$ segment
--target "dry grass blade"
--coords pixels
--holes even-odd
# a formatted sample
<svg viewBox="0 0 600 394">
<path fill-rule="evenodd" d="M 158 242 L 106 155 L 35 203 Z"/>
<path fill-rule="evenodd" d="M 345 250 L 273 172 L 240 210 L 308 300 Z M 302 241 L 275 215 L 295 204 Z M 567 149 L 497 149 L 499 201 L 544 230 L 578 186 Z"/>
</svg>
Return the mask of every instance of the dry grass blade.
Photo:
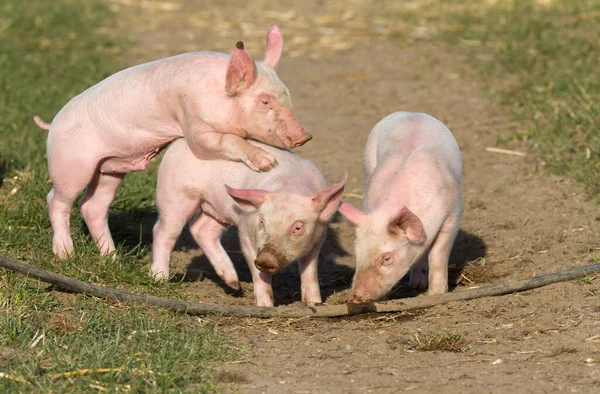
<svg viewBox="0 0 600 394">
<path fill-rule="evenodd" d="M 462 273 L 461 274 L 461 278 L 465 279 L 467 282 L 472 283 L 474 282 Z"/>
<path fill-rule="evenodd" d="M 108 390 L 104 387 L 97 384 L 89 384 L 89 387 L 103 392 L 107 391 Z"/>
<path fill-rule="evenodd" d="M 600 334 L 596 335 L 595 335 L 589 338 L 585 339 L 586 342 L 596 343 L 600 343 Z"/>
<path fill-rule="evenodd" d="M 363 199 L 364 197 L 362 195 L 354 193 L 347 193 L 343 195 L 345 196 L 343 197 L 347 197 L 359 199 Z"/>
<path fill-rule="evenodd" d="M 497 153 L 515 156 L 524 157 L 526 156 L 526 153 L 521 152 L 512 150 L 508 150 L 499 148 L 490 147 L 486 147 L 485 150 L 488 152 Z"/>
<path fill-rule="evenodd" d="M 27 384 L 31 383 L 20 377 L 7 374 L 3 372 L 0 372 L 0 379 L 6 379 L 11 380 L 22 383 L 29 383 Z"/>
<path fill-rule="evenodd" d="M 72 371 L 61 373 L 56 374 L 52 377 L 55 379 L 64 378 L 87 375 L 91 374 L 104 373 L 119 372 L 125 369 L 125 366 L 117 368 L 109 368 L 89 369 L 85 369 Z"/>
</svg>

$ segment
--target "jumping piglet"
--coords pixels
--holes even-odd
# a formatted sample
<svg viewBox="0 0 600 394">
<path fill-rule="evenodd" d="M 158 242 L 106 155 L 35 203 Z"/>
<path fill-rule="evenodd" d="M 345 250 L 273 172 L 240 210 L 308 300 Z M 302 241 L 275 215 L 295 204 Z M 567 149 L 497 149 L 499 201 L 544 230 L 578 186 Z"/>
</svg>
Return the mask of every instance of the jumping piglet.
<svg viewBox="0 0 600 394">
<path fill-rule="evenodd" d="M 80 192 L 87 187 L 80 209 L 88 228 L 101 253 L 108 254 L 116 249 L 108 227 L 107 214 L 117 189 L 128 172 L 145 170 L 151 159 L 176 138 L 184 137 L 194 155 L 203 158 L 219 158 L 242 162 L 255 171 L 267 171 L 276 165 L 275 158 L 263 149 L 249 143 L 246 138 L 256 139 L 277 147 L 292 148 L 306 143 L 311 137 L 302 127 L 294 113 L 288 89 L 277 76 L 275 70 L 282 54 L 283 42 L 281 33 L 275 25 L 268 30 L 266 51 L 263 62 L 255 62 L 241 41 L 237 43 L 231 55 L 212 52 L 188 53 L 135 66 L 116 73 L 73 98 L 56 116 L 51 125 L 35 117 L 37 125 L 49 131 L 47 146 L 49 172 L 53 187 L 46 198 L 53 232 L 53 252 L 60 258 L 64 258 L 73 251 L 69 217 L 72 204 Z"/>
</svg>

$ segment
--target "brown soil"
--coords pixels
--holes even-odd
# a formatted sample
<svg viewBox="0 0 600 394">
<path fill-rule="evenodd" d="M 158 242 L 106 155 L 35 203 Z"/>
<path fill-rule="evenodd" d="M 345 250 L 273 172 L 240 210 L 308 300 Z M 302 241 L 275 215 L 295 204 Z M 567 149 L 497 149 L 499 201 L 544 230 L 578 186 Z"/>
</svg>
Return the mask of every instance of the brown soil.
<svg viewBox="0 0 600 394">
<path fill-rule="evenodd" d="M 245 39 L 252 53 L 259 58 L 264 48 L 264 34 L 271 23 L 279 23 L 287 43 L 278 73 L 291 90 L 298 117 L 316 137 L 295 152 L 314 161 L 330 184 L 338 181 L 346 170 L 349 174 L 346 202 L 361 206 L 361 157 L 367 135 L 378 120 L 392 112 L 402 110 L 427 112 L 446 123 L 456 136 L 464 156 L 464 217 L 451 259 L 451 287 L 476 285 L 535 275 L 591 263 L 598 245 L 599 219 L 597 205 L 586 200 L 579 187 L 566 179 L 538 172 L 533 151 L 526 158 L 486 152 L 485 148 L 527 126 L 510 121 L 507 111 L 487 94 L 489 81 L 477 77 L 460 50 L 438 43 L 422 26 L 412 30 L 401 24 L 395 10 L 365 6 L 368 2 L 279 1 L 243 2 L 232 1 L 174 2 L 112 0 L 111 4 L 123 15 L 119 31 L 129 33 L 136 46 L 123 57 L 129 65 L 190 50 L 214 50 L 229 52 L 238 39 Z M 596 392 L 600 384 L 600 281 L 591 277 L 585 281 L 571 281 L 513 295 L 443 305 L 412 314 L 363 316 L 343 319 L 257 319 L 204 317 L 237 343 L 242 355 L 239 362 L 212 366 L 224 391 L 309 393 L 390 392 Z M 225 304 L 252 304 L 252 284 L 233 229 L 223 237 L 242 279 L 243 294 L 228 294 L 199 250 L 185 233 L 173 255 L 173 269 L 191 279 L 180 287 L 194 299 Z M 353 275 L 353 230 L 338 216 L 332 226 L 320 259 L 320 280 L 326 304 L 344 302 Z M 299 275 L 294 266 L 275 276 L 274 288 L 276 304 L 299 303 Z M 414 38 L 406 46 L 390 38 L 398 31 Z M 409 295 L 401 284 L 394 293 L 394 298 Z M 407 2 L 406 7 L 418 7 L 418 2 Z M 504 148 L 520 148 L 509 143 Z"/>
</svg>

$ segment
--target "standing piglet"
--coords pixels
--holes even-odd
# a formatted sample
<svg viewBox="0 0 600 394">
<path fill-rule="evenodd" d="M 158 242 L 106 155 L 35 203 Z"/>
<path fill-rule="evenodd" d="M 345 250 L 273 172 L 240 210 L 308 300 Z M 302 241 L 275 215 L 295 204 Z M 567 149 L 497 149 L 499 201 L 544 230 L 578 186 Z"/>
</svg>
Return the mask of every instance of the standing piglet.
<svg viewBox="0 0 600 394">
<path fill-rule="evenodd" d="M 283 48 L 282 34 L 275 25 L 268 30 L 266 51 L 263 62 L 255 62 L 240 40 L 230 55 L 212 52 L 188 53 L 135 66 L 116 73 L 73 98 L 56 116 L 51 125 L 35 117 L 37 125 L 49 131 L 47 146 L 49 172 L 53 187 L 46 198 L 53 232 L 53 252 L 61 259 L 73 251 L 69 219 L 71 206 L 79 193 L 88 186 L 81 203 L 81 212 L 90 232 L 102 254 L 110 253 L 115 249 L 107 221 L 107 214 L 117 189 L 127 172 L 145 170 L 152 158 L 174 139 L 184 137 L 194 155 L 204 158 L 219 158 L 242 162 L 255 171 L 269 171 L 276 163 L 275 158 L 264 150 L 249 143 L 246 138 L 256 139 L 277 147 L 291 148 L 304 144 L 312 137 L 304 130 L 293 112 L 289 91 L 275 73 Z"/>
<path fill-rule="evenodd" d="M 318 255 L 326 234 L 327 225 L 340 203 L 346 180 L 328 188 L 322 175 L 312 164 L 289 151 L 275 148 L 256 142 L 250 143 L 268 152 L 277 160 L 278 165 L 269 172 L 256 173 L 239 163 L 217 160 L 202 160 L 195 158 L 185 142 L 178 139 L 170 146 L 162 160 L 158 173 L 157 202 L 159 218 L 154 228 L 152 274 L 159 279 L 168 277 L 170 253 L 186 222 L 201 208 L 201 215 L 191 224 L 190 232 L 214 267 L 217 274 L 232 288 L 239 288 L 238 276 L 230 259 L 220 242 L 220 236 L 227 225 L 237 225 L 242 250 L 252 274 L 256 304 L 260 306 L 274 306 L 270 276 L 292 261 L 299 260 L 301 280 L 301 298 L 306 305 L 314 305 L 321 302 L 320 290 L 317 276 Z"/>
<path fill-rule="evenodd" d="M 447 291 L 448 274 L 447 270 L 449 255 L 459 228 L 462 211 L 461 182 L 462 176 L 462 163 L 460 150 L 450 130 L 438 120 L 426 114 L 405 112 L 396 112 L 381 120 L 374 128 L 369 136 L 364 155 L 364 174 L 365 180 L 364 213 L 345 203 L 340 204 L 340 211 L 356 229 L 356 269 L 350 303 L 363 303 L 380 299 L 387 295 L 395 284 L 410 270 L 410 287 L 425 290 L 429 282 L 429 294 L 441 294 Z"/>
</svg>

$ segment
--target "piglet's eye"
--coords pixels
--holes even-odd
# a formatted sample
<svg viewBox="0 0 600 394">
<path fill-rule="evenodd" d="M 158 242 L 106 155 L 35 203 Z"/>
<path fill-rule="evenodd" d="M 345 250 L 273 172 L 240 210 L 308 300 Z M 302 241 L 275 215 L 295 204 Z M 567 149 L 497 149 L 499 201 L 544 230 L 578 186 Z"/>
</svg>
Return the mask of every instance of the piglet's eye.
<svg viewBox="0 0 600 394">
<path fill-rule="evenodd" d="M 304 223 L 301 221 L 297 221 L 291 226 L 290 230 L 292 235 L 301 235 L 304 231 Z"/>
<path fill-rule="evenodd" d="M 262 104 L 267 105 L 269 104 L 269 101 L 267 100 L 261 99 L 263 100 L 260 100 Z"/>
<path fill-rule="evenodd" d="M 388 253 L 386 253 L 381 256 L 381 264 L 384 265 L 388 265 L 392 263 L 393 261 L 392 254 Z"/>
</svg>

